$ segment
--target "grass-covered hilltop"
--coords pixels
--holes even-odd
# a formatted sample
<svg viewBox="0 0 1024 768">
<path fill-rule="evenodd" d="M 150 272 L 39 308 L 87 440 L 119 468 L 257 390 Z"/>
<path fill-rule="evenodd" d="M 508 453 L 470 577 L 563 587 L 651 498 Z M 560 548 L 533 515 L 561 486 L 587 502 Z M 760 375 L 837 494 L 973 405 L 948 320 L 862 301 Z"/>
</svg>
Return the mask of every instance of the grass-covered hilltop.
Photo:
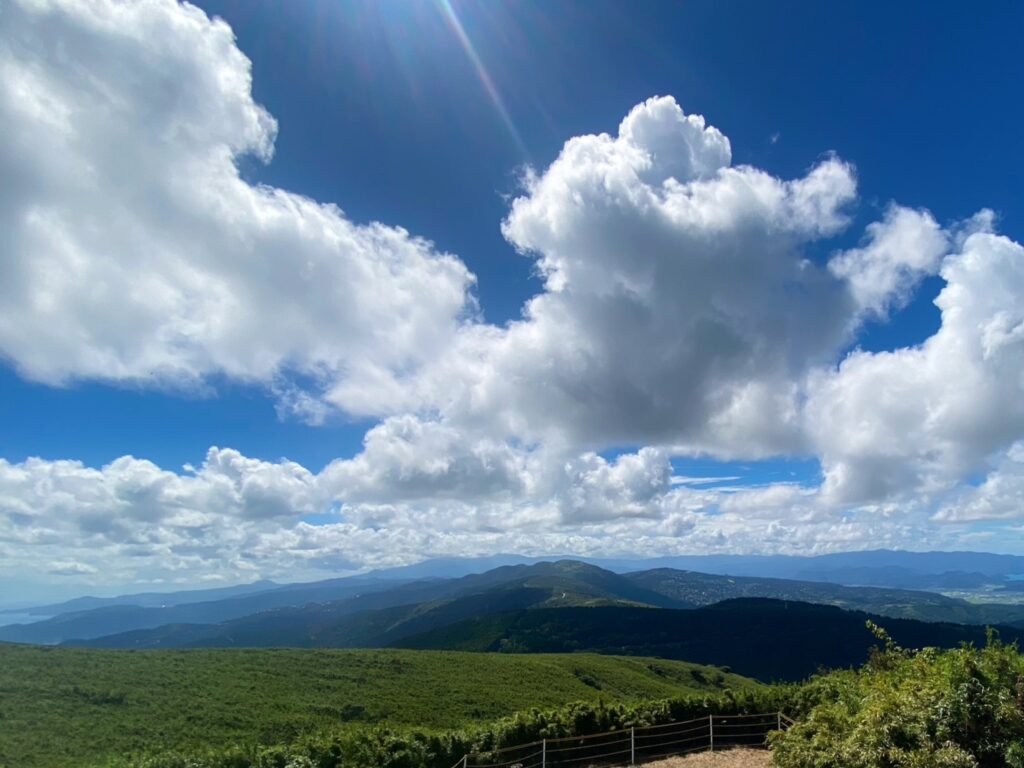
<svg viewBox="0 0 1024 768">
<path fill-rule="evenodd" d="M 562 655 L 512 655 L 390 650 L 310 650 L 280 649 L 161 651 L 121 651 L 0 645 L 0 765 L 4 768 L 46 768 L 99 766 L 118 756 L 173 753 L 200 755 L 237 745 L 245 755 L 262 746 L 289 744 L 306 737 L 351 733 L 382 725 L 436 732 L 487 722 L 531 708 L 553 708 L 573 702 L 618 703 L 760 690 L 758 683 L 712 667 L 651 658 L 621 658 L 588 654 Z"/>
<path fill-rule="evenodd" d="M 514 655 L 395 651 L 222 650 L 175 652 L 130 652 L 1 647 L 0 766 L 12 768 L 449 768 L 465 754 L 534 741 L 674 722 L 716 714 L 740 714 L 780 710 L 797 721 L 788 731 L 769 735 L 772 762 L 779 768 L 1021 768 L 1024 764 L 1024 659 L 1015 647 L 995 640 L 983 648 L 904 650 L 876 628 L 880 643 L 862 669 L 822 672 L 803 683 L 765 686 L 716 669 L 653 659 L 575 655 Z"/>
</svg>

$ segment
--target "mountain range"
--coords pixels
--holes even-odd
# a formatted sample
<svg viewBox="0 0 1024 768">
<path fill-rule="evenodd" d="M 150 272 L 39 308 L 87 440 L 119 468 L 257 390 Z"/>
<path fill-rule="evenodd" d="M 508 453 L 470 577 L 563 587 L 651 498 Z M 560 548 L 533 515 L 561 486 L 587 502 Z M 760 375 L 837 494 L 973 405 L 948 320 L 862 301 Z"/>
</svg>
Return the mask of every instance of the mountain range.
<svg viewBox="0 0 1024 768">
<path fill-rule="evenodd" d="M 963 642 L 984 643 L 986 624 L 999 624 L 1005 640 L 1018 640 L 1024 633 L 1024 606 L 973 603 L 932 593 L 793 580 L 724 576 L 663 568 L 620 574 L 575 560 L 500 567 L 458 578 L 402 580 L 400 574 L 368 575 L 303 585 L 273 585 L 266 589 L 203 602 L 187 602 L 164 606 L 116 604 L 62 614 L 34 624 L 0 627 L 1 640 L 24 642 L 62 642 L 69 645 L 130 649 L 221 647 L 387 647 L 518 652 L 564 652 L 581 651 L 652 656 L 729 666 L 737 672 L 764 680 L 801 678 L 820 668 L 862 663 L 873 640 L 865 625 L 868 618 L 887 629 L 899 643 L 951 647 Z"/>
<path fill-rule="evenodd" d="M 776 555 L 705 555 L 664 557 L 645 560 L 596 562 L 613 570 L 632 571 L 663 567 L 708 573 L 831 582 L 850 586 L 872 586 L 940 590 L 976 590 L 984 586 L 999 591 L 1017 588 L 1024 577 L 1024 556 L 965 551 L 945 552 L 914 552 L 895 550 L 869 550 L 808 556 Z"/>
<path fill-rule="evenodd" d="M 974 602 L 927 591 L 771 577 L 718 574 L 662 567 L 619 573 L 583 561 L 565 560 L 509 564 L 469 573 L 480 562 L 452 560 L 316 582 L 282 585 L 267 581 L 227 588 L 78 599 L 34 609 L 44 620 L 0 627 L 0 641 L 134 649 L 217 647 L 393 647 L 518 652 L 558 652 L 581 651 L 654 656 L 727 666 L 759 679 L 799 679 L 821 666 L 846 666 L 862 662 L 873 639 L 864 626 L 868 618 L 887 629 L 897 641 L 910 646 L 984 643 L 986 625 L 995 625 L 1006 640 L 1017 640 L 1024 632 L 1024 604 Z M 918 570 L 970 564 L 955 553 L 904 553 L 894 561 L 917 563 Z M 972 565 L 984 568 L 1017 568 L 1016 560 L 988 555 Z M 892 554 L 867 553 L 867 567 L 894 568 Z M 819 569 L 853 567 L 846 559 L 831 556 Z"/>
</svg>

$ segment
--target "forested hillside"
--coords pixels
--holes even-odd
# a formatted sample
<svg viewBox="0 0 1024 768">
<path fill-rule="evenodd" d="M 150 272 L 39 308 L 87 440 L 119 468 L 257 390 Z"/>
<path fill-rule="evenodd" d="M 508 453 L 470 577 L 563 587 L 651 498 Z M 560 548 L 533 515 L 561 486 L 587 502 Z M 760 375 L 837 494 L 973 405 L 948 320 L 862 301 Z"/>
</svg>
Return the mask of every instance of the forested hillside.
<svg viewBox="0 0 1024 768">
<path fill-rule="evenodd" d="M 984 644 L 987 631 L 982 627 L 887 618 L 825 606 L 760 599 L 738 599 L 695 610 L 666 610 L 609 606 L 589 608 L 537 609 L 482 616 L 399 641 L 402 647 L 533 653 L 595 652 L 673 658 L 728 666 L 737 672 L 763 681 L 804 679 L 821 668 L 842 668 L 863 664 L 875 639 L 865 627 L 868 618 L 880 625 L 908 647 L 955 647 L 963 643 Z M 1004 627 L 1003 634 L 1009 641 L 1023 638 L 1024 632 Z"/>
<path fill-rule="evenodd" d="M 381 725 L 417 727 L 428 731 L 485 722 L 521 710 L 559 706 L 571 702 L 623 702 L 760 689 L 756 683 L 716 668 L 664 660 L 586 655 L 522 656 L 399 651 L 220 650 L 135 652 L 0 645 L 0 765 L 4 768 L 84 768 L 106 764 L 107 756 L 184 751 L 199 754 L 239 744 L 253 750 L 259 745 L 289 744 L 302 737 Z"/>
</svg>

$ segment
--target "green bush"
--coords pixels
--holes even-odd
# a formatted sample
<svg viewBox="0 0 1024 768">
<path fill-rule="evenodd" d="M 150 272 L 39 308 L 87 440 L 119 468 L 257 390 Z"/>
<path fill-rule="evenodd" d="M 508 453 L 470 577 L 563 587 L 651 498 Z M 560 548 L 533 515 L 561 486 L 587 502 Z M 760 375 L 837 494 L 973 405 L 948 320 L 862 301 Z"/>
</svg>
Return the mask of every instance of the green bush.
<svg viewBox="0 0 1024 768">
<path fill-rule="evenodd" d="M 592 734 L 634 726 L 654 725 L 717 714 L 746 714 L 793 710 L 792 704 L 799 692 L 799 685 L 783 685 L 735 691 L 731 690 L 709 696 L 693 696 L 634 704 L 577 703 L 554 709 L 534 709 L 507 717 L 490 724 L 458 730 L 434 732 L 404 728 L 368 727 L 314 735 L 287 745 L 247 749 L 234 748 L 185 755 L 175 753 L 113 762 L 110 768 L 450 768 L 467 752 L 481 753 L 547 738 Z"/>
<path fill-rule="evenodd" d="M 544 710 L 576 701 L 628 702 L 719 693 L 725 689 L 761 688 L 759 683 L 712 668 L 677 661 L 594 655 L 511 655 L 387 649 L 209 649 L 136 651 L 0 645 L 0 764 L 18 768 L 97 768 L 119 758 L 161 755 L 169 768 L 181 768 L 189 761 L 254 764 L 260 748 L 313 742 L 314 752 L 343 733 L 386 727 L 434 733 L 486 723 L 533 706 Z M 282 768 L 292 757 L 285 755 L 274 768 Z M 233 748 L 241 757 L 220 756 Z M 353 750 L 368 749 L 359 741 Z"/>
<path fill-rule="evenodd" d="M 862 670 L 833 672 L 812 678 L 793 698 L 792 709 L 801 721 L 790 730 L 771 737 L 775 765 L 782 768 L 1024 768 L 1024 659 L 1015 647 L 1002 644 L 990 634 L 988 646 L 982 649 L 967 646 L 946 652 L 933 649 L 911 652 L 897 647 L 880 630 L 875 632 L 886 641 L 885 651 L 875 651 Z"/>
</svg>

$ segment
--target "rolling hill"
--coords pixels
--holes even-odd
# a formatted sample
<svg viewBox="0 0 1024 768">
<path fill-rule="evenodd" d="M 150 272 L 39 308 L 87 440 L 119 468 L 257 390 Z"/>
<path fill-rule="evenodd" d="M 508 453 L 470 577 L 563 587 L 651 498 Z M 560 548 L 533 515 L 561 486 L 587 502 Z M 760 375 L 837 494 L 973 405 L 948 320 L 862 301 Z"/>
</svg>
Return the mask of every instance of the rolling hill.
<svg viewBox="0 0 1024 768">
<path fill-rule="evenodd" d="M 370 651 L 218 650 L 123 653 L 115 651 L 0 645 L 0 765 L 21 768 L 80 768 L 107 764 L 107 756 L 180 750 L 195 752 L 235 744 L 270 744 L 293 741 L 298 734 L 379 724 L 441 729 L 490 720 L 535 706 L 550 707 L 577 701 L 633 701 L 756 686 L 753 682 L 714 668 L 662 660 L 586 655 L 563 656 L 438 653 L 395 650 Z"/>
<path fill-rule="evenodd" d="M 585 605 L 611 601 L 663 607 L 682 607 L 689 604 L 652 591 L 620 575 L 575 560 L 500 567 L 487 572 L 446 580 L 425 580 L 406 583 L 366 576 L 283 587 L 227 599 L 162 607 L 119 605 L 63 614 L 44 621 L 0 627 L 0 641 L 50 644 L 73 640 L 89 640 L 108 635 L 178 625 L 211 625 L 250 617 L 251 621 L 239 623 L 245 626 L 268 626 L 275 621 L 289 623 L 308 620 L 309 624 L 322 625 L 350 614 L 416 604 L 426 604 L 484 593 L 495 588 L 526 588 L 544 590 L 547 605 Z M 275 643 L 258 642 L 249 644 L 264 646 Z"/>
<path fill-rule="evenodd" d="M 888 629 L 897 641 L 911 647 L 953 647 L 962 642 L 984 644 L 985 627 L 893 618 L 821 605 L 756 598 L 733 599 L 696 609 L 653 608 L 619 602 L 596 605 L 552 605 L 551 590 L 513 585 L 455 599 L 354 613 L 332 614 L 330 605 L 278 610 L 214 625 L 176 625 L 68 643 L 84 647 L 130 649 L 283 647 L 306 648 L 399 648 L 520 653 L 568 653 L 583 652 L 651 656 L 727 666 L 744 675 L 766 681 L 802 679 L 822 667 L 846 667 L 862 663 L 875 640 L 864 625 L 869 619 Z M 1007 641 L 1024 638 L 1024 631 L 1005 626 L 1001 631 Z"/>
<path fill-rule="evenodd" d="M 773 600 L 747 598 L 730 600 L 696 610 L 674 610 L 612 606 L 586 609 L 573 608 L 524 610 L 480 616 L 400 640 L 396 646 L 418 649 L 442 648 L 473 651 L 498 651 L 518 653 L 593 652 L 681 659 L 725 666 L 741 674 L 761 680 L 801 680 L 821 668 L 842 668 L 862 664 L 875 640 L 865 625 L 869 619 L 886 629 L 898 643 L 907 647 L 953 647 L 965 642 L 984 645 L 986 631 L 983 627 L 880 617 L 834 607 Z M 1024 631 L 1006 627 L 1000 631 L 1005 641 L 1021 641 Z"/>
<path fill-rule="evenodd" d="M 283 586 L 205 602 L 191 602 L 160 607 L 117 604 L 63 614 L 35 623 L 0 627 L 0 640 L 50 644 L 71 641 L 97 641 L 94 645 L 126 647 L 239 646 L 346 646 L 386 643 L 480 613 L 523 608 L 596 605 L 612 603 L 665 608 L 693 608 L 739 597 L 760 597 L 831 605 L 891 617 L 976 624 L 1008 624 L 1024 620 L 1024 605 L 975 603 L 930 592 L 872 587 L 851 587 L 820 582 L 716 575 L 666 568 L 619 574 L 583 562 L 566 560 L 505 566 L 452 579 L 427 579 L 408 582 L 370 575 Z M 371 616 L 371 612 L 394 608 L 391 613 Z"/>
<path fill-rule="evenodd" d="M 447 582 L 419 583 L 343 601 L 266 611 L 213 625 L 178 624 L 99 637 L 70 640 L 68 644 L 113 648 L 216 647 L 385 647 L 404 637 L 480 615 L 517 609 L 612 604 L 687 608 L 689 604 L 638 586 L 628 579 L 596 567 L 573 561 L 561 561 L 530 566 L 511 566 Z"/>
<path fill-rule="evenodd" d="M 965 600 L 925 591 L 876 587 L 852 587 L 824 582 L 769 578 L 714 575 L 666 568 L 624 574 L 626 578 L 650 590 L 674 599 L 700 606 L 741 597 L 759 597 L 829 605 L 898 618 L 908 618 L 930 621 L 975 624 L 1006 624 L 1024 618 L 1024 606 L 998 603 L 972 603 Z"/>
</svg>

